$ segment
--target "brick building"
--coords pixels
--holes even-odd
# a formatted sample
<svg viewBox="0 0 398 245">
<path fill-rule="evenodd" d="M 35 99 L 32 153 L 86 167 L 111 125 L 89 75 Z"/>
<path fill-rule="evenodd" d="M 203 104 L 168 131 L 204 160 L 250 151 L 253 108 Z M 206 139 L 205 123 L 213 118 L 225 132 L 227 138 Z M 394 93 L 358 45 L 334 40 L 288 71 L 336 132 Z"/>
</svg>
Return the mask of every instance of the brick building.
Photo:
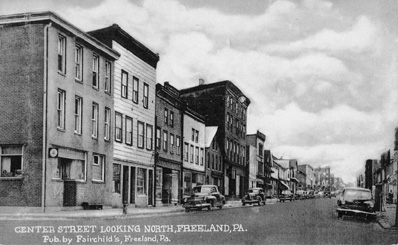
<svg viewBox="0 0 398 245">
<path fill-rule="evenodd" d="M 246 148 L 248 152 L 247 155 L 247 161 L 249 162 L 248 171 L 249 177 L 248 179 L 249 183 L 249 187 L 261 187 L 265 189 L 265 172 L 264 157 L 265 159 L 264 152 L 264 145 L 266 138 L 264 134 L 257 130 L 256 134 L 251 134 L 247 135 L 247 146 Z"/>
<path fill-rule="evenodd" d="M 2 86 L 0 93 L 0 129 L 2 136 L 0 140 L 1 153 L 0 206 L 17 206 L 34 211 L 45 211 L 49 209 L 60 209 L 66 206 L 79 206 L 84 202 L 111 205 L 110 195 L 112 188 L 112 180 L 113 143 L 111 130 L 113 109 L 113 91 L 109 89 L 113 81 L 114 60 L 118 58 L 119 54 L 51 12 L 34 13 L 0 16 L 0 70 L 0 79 Z"/>
<path fill-rule="evenodd" d="M 223 152 L 224 159 L 223 160 L 224 179 L 222 188 L 222 192 L 227 196 L 235 196 L 240 197 L 247 188 L 248 179 L 246 168 L 247 164 L 246 159 L 246 136 L 247 114 L 247 109 L 250 104 L 250 100 L 245 96 L 239 88 L 230 81 L 223 81 L 210 84 L 204 84 L 204 80 L 200 80 L 199 86 L 184 89 L 180 91 L 182 98 L 187 101 L 189 107 L 190 107 L 205 117 L 205 122 L 206 126 L 218 126 L 216 137 Z"/>
<path fill-rule="evenodd" d="M 150 205 L 154 205 L 154 178 L 155 150 L 154 137 L 155 133 L 156 69 L 159 59 L 158 55 L 154 53 L 117 25 L 114 25 L 101 29 L 89 32 L 89 34 L 93 36 L 113 49 L 120 53 L 120 57 L 115 63 L 115 70 L 114 74 L 115 80 L 113 88 L 114 92 L 115 122 L 115 126 L 113 172 L 113 206 L 121 207 L 123 203 L 127 203 L 131 206 L 144 207 Z"/>
<path fill-rule="evenodd" d="M 205 180 L 205 184 L 212 184 L 218 186 L 220 192 L 223 192 L 222 188 L 223 184 L 224 177 L 223 172 L 223 165 L 224 167 L 223 160 L 224 159 L 223 152 L 220 150 L 222 149 L 219 143 L 220 142 L 217 138 L 217 134 L 218 128 L 217 126 L 210 126 L 206 128 L 206 147 L 205 145 L 206 164 L 205 169 L 206 173 Z"/>
</svg>

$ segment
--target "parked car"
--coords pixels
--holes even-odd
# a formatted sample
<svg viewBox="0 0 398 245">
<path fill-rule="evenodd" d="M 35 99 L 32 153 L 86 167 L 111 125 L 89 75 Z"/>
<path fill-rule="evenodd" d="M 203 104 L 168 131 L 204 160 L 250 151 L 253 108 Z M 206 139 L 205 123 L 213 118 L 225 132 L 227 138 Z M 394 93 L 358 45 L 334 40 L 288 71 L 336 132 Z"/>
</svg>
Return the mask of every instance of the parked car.
<svg viewBox="0 0 398 245">
<path fill-rule="evenodd" d="M 338 199 L 337 204 L 338 206 L 336 210 L 340 220 L 344 215 L 355 216 L 361 216 L 366 218 L 370 220 L 376 217 L 374 206 L 374 202 L 372 198 L 372 192 L 368 189 L 356 187 L 351 187 L 349 188 L 345 188 L 342 193 L 340 198 Z"/>
<path fill-rule="evenodd" d="M 297 192 L 296 190 L 296 199 L 307 199 L 307 191 L 302 190 L 298 190 Z"/>
<path fill-rule="evenodd" d="M 312 199 L 310 198 L 315 198 L 315 192 L 312 190 L 311 190 L 307 192 L 307 198 Z"/>
<path fill-rule="evenodd" d="M 262 188 L 250 188 L 247 192 L 245 196 L 242 199 L 242 203 L 244 207 L 247 203 L 253 204 L 254 203 L 258 203 L 256 204 L 261 205 L 261 203 L 266 204 L 266 197 L 264 192 Z"/>
<path fill-rule="evenodd" d="M 279 196 L 279 201 L 282 202 L 286 202 L 284 201 L 289 200 L 291 201 L 295 200 L 295 197 L 293 193 L 289 190 L 283 190 L 281 194 Z"/>
<path fill-rule="evenodd" d="M 323 197 L 324 196 L 324 192 L 323 191 L 319 191 L 315 193 L 315 197 L 320 198 L 318 197 Z"/>
<path fill-rule="evenodd" d="M 221 209 L 225 203 L 225 197 L 218 191 L 218 187 L 214 185 L 200 185 L 193 188 L 193 194 L 189 197 L 187 198 L 185 204 L 182 206 L 184 207 L 186 212 L 188 212 L 192 210 L 193 209 L 201 210 L 205 208 L 209 210 L 213 207 L 217 207 Z"/>
</svg>

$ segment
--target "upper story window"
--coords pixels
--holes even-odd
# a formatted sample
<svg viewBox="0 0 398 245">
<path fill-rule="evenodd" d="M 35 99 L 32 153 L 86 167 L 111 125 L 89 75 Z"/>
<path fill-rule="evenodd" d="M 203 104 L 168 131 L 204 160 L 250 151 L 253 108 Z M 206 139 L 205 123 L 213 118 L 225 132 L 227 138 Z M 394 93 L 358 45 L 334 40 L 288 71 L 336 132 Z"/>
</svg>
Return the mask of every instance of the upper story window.
<svg viewBox="0 0 398 245">
<path fill-rule="evenodd" d="M 144 108 L 148 108 L 149 96 L 149 85 L 144 83 L 143 92 L 143 106 Z"/>
<path fill-rule="evenodd" d="M 152 150 L 153 148 L 153 126 L 148 124 L 146 126 L 146 149 L 148 150 Z"/>
<path fill-rule="evenodd" d="M 181 149 L 181 138 L 180 136 L 176 136 L 176 149 L 177 147 L 176 152 L 177 153 L 175 154 L 180 155 Z"/>
<path fill-rule="evenodd" d="M 66 37 L 62 36 L 63 35 L 58 35 L 58 71 L 63 74 L 67 73 L 66 72 Z"/>
<path fill-rule="evenodd" d="M 76 81 L 82 82 L 83 66 L 83 49 L 80 45 L 76 45 L 75 48 L 75 77 Z"/>
<path fill-rule="evenodd" d="M 164 110 L 164 124 L 167 125 L 168 123 L 168 110 L 166 107 Z"/>
<path fill-rule="evenodd" d="M 105 108 L 105 112 L 104 125 L 104 139 L 108 141 L 109 140 L 110 140 L 111 121 L 111 110 L 109 108 Z"/>
<path fill-rule="evenodd" d="M 174 134 L 170 134 L 170 153 L 174 153 L 175 142 L 174 138 Z"/>
<path fill-rule="evenodd" d="M 99 115 L 98 116 L 99 112 L 98 105 L 97 103 L 93 103 L 92 106 L 92 137 L 94 138 L 98 138 L 98 129 L 99 119 L 98 121 Z"/>
<path fill-rule="evenodd" d="M 173 127 L 174 127 L 174 112 L 172 111 L 170 111 L 170 126 Z"/>
<path fill-rule="evenodd" d="M 132 98 L 133 102 L 138 103 L 139 97 L 139 79 L 135 77 L 133 77 L 133 91 Z"/>
<path fill-rule="evenodd" d="M 92 179 L 98 181 L 104 181 L 104 172 L 105 160 L 105 156 L 97 154 L 93 154 L 93 158 L 92 175 Z"/>
<path fill-rule="evenodd" d="M 164 130 L 163 131 L 163 150 L 167 152 L 168 148 L 168 132 Z"/>
<path fill-rule="evenodd" d="M 259 143 L 258 155 L 261 157 L 263 157 L 263 144 Z"/>
<path fill-rule="evenodd" d="M 74 128 L 75 133 L 80 134 L 82 133 L 82 114 L 83 104 L 83 100 L 81 97 L 77 96 L 75 96 L 75 112 L 74 110 L 75 118 L 75 130 Z"/>
<path fill-rule="evenodd" d="M 21 145 L 0 145 L 0 163 L 1 177 L 22 177 L 23 171 L 23 146 Z"/>
<path fill-rule="evenodd" d="M 193 163 L 194 161 L 194 146 L 192 145 L 190 145 L 190 162 Z"/>
<path fill-rule="evenodd" d="M 92 84 L 93 88 L 98 89 L 99 89 L 99 56 L 95 54 L 93 54 L 92 73 Z"/>
<path fill-rule="evenodd" d="M 195 164 L 199 165 L 199 147 L 195 147 Z"/>
<path fill-rule="evenodd" d="M 197 130 L 195 130 L 195 142 L 198 143 L 199 139 L 199 131 Z"/>
<path fill-rule="evenodd" d="M 145 137 L 144 132 L 144 123 L 142 122 L 138 122 L 137 139 L 137 146 L 140 148 L 144 148 L 144 141 Z"/>
<path fill-rule="evenodd" d="M 196 131 L 193 127 L 192 130 L 191 141 L 194 142 L 195 140 L 195 131 Z"/>
<path fill-rule="evenodd" d="M 189 152 L 189 145 L 188 143 L 184 143 L 184 161 L 188 162 Z"/>
<path fill-rule="evenodd" d="M 122 142 L 122 129 L 123 125 L 122 124 L 122 114 L 116 112 L 115 115 L 115 141 L 120 142 Z"/>
<path fill-rule="evenodd" d="M 107 93 L 111 93 L 111 86 L 112 82 L 111 81 L 112 75 L 112 66 L 111 62 L 107 61 L 105 63 L 105 74 L 104 87 L 104 91 Z"/>
<path fill-rule="evenodd" d="M 57 96 L 57 128 L 60 129 L 64 130 L 65 128 L 65 108 L 66 96 L 66 92 L 62 90 L 58 89 Z"/>
<path fill-rule="evenodd" d="M 132 145 L 133 139 L 133 119 L 129 117 L 126 116 L 125 120 L 126 122 L 125 128 L 126 126 L 125 133 L 125 143 L 129 145 Z"/>
<path fill-rule="evenodd" d="M 161 130 L 160 128 L 156 128 L 156 149 L 161 149 Z"/>
<path fill-rule="evenodd" d="M 122 70 L 121 79 L 121 97 L 124 98 L 128 98 L 128 73 L 126 71 Z"/>
<path fill-rule="evenodd" d="M 204 153 L 204 149 L 202 147 L 200 150 L 200 158 L 201 156 L 200 166 L 203 166 L 204 164 L 204 157 L 205 157 Z"/>
</svg>

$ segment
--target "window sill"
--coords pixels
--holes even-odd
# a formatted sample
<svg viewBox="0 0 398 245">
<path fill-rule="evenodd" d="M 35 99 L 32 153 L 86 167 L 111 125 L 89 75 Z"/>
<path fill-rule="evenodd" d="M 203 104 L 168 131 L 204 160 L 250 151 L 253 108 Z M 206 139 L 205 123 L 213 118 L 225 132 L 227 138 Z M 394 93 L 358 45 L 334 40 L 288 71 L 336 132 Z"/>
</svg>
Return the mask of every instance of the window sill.
<svg viewBox="0 0 398 245">
<path fill-rule="evenodd" d="M 92 86 L 93 89 L 99 91 L 99 87 Z"/>
<path fill-rule="evenodd" d="M 73 133 L 77 136 L 82 136 L 82 133 L 75 132 Z"/>
<path fill-rule="evenodd" d="M 57 127 L 57 130 L 61 132 L 65 132 L 66 130 L 62 128 Z"/>
<path fill-rule="evenodd" d="M 102 180 L 92 180 L 92 183 L 97 184 L 103 184 L 106 182 Z"/>
<path fill-rule="evenodd" d="M 66 73 L 58 70 L 58 74 L 64 77 L 66 77 Z"/>
<path fill-rule="evenodd" d="M 83 84 L 83 80 L 78 80 L 80 79 L 75 78 L 75 82 L 82 84 Z"/>
<path fill-rule="evenodd" d="M 19 181 L 25 179 L 22 177 L 0 177 L 0 182 L 1 180 L 6 181 Z"/>
</svg>

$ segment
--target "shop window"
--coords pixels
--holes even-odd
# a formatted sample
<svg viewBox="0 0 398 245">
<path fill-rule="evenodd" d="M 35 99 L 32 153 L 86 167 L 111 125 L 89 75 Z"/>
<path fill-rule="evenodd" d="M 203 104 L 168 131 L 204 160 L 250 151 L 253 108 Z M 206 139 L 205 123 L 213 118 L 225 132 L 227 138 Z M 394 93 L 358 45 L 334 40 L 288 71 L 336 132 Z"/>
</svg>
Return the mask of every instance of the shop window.
<svg viewBox="0 0 398 245">
<path fill-rule="evenodd" d="M 137 194 L 140 195 L 146 195 L 146 172 L 147 170 L 142 168 L 138 168 L 137 175 Z"/>
<path fill-rule="evenodd" d="M 23 172 L 22 164 L 23 154 L 23 147 L 19 145 L 3 145 L 5 146 L 0 146 L 0 150 L 1 156 L 0 154 L 1 172 L 1 177 L 21 177 Z"/>
<path fill-rule="evenodd" d="M 113 164 L 113 192 L 116 193 L 121 193 L 121 165 L 119 164 Z"/>
<path fill-rule="evenodd" d="M 55 176 L 55 178 L 59 178 L 65 180 L 77 180 L 84 181 L 85 179 L 85 162 L 84 160 L 76 159 L 62 158 L 58 158 L 58 162 L 57 169 Z"/>
<path fill-rule="evenodd" d="M 93 180 L 102 181 L 104 181 L 104 172 L 105 160 L 105 156 L 97 154 L 93 154 L 93 158 L 92 177 Z"/>
</svg>

